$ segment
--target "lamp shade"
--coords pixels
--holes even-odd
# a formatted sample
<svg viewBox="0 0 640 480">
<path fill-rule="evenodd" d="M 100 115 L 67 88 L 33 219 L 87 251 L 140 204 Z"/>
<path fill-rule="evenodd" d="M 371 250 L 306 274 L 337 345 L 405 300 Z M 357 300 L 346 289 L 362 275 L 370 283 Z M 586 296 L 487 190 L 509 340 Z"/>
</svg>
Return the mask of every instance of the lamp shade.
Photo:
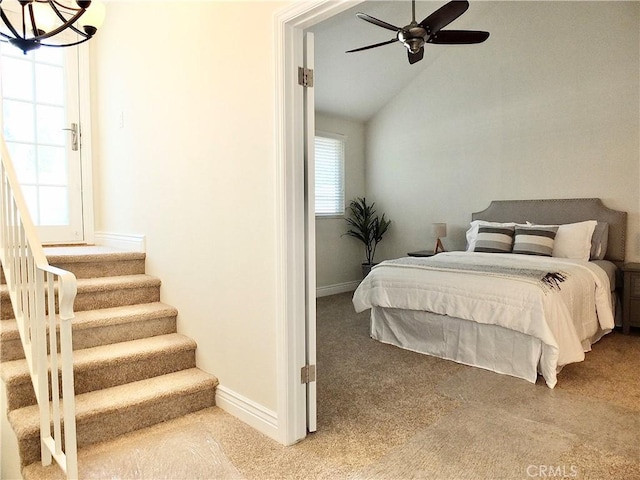
<svg viewBox="0 0 640 480">
<path fill-rule="evenodd" d="M 446 223 L 432 223 L 432 233 L 435 238 L 442 238 L 446 237 L 447 234 L 446 229 Z"/>
<path fill-rule="evenodd" d="M 93 0 L 83 16 L 81 17 L 80 22 L 83 27 L 92 27 L 95 29 L 99 29 L 102 25 L 104 21 L 105 17 L 105 5 L 99 0 Z"/>
<path fill-rule="evenodd" d="M 38 2 L 34 2 L 32 5 L 35 18 L 38 29 L 42 32 L 48 32 L 54 29 L 60 23 L 54 12 L 47 4 L 42 3 Z M 32 31 L 33 35 L 38 35 L 40 32 L 33 32 Z"/>
</svg>

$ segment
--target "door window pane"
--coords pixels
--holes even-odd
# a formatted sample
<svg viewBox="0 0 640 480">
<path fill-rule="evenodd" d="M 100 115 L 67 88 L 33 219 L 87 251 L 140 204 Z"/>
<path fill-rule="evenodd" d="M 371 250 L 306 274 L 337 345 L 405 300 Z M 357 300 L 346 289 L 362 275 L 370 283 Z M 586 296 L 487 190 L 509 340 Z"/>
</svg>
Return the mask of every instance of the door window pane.
<svg viewBox="0 0 640 480">
<path fill-rule="evenodd" d="M 2 78 L 3 97 L 11 99 L 33 101 L 33 75 L 31 62 L 20 59 L 10 58 L 3 59 Z"/>
<path fill-rule="evenodd" d="M 24 142 L 34 142 L 34 112 L 32 104 L 21 101 L 8 100 L 4 100 L 3 105 L 3 118 L 5 138 L 7 142 L 13 141 Z"/>
<path fill-rule="evenodd" d="M 42 105 L 37 105 L 36 109 L 37 113 L 37 133 L 38 143 L 63 146 L 65 142 L 66 133 L 63 129 L 65 124 L 64 107 L 54 107 Z"/>
<path fill-rule="evenodd" d="M 56 67 L 48 65 L 42 65 L 36 64 L 36 100 L 41 103 L 45 103 L 55 105 L 64 105 L 64 82 L 63 69 L 60 67 Z"/>
<path fill-rule="evenodd" d="M 35 184 L 37 181 L 37 171 L 35 149 L 33 145 L 29 144 L 7 143 L 7 148 L 12 159 L 18 180 L 20 183 Z"/>
<path fill-rule="evenodd" d="M 39 225 L 38 204 L 38 196 L 37 187 L 28 185 L 22 185 L 22 192 L 34 224 Z"/>
<path fill-rule="evenodd" d="M 65 147 L 42 146 L 38 146 L 38 183 L 44 185 L 66 185 L 67 179 L 67 163 L 65 157 Z"/>
<path fill-rule="evenodd" d="M 65 225 L 69 223 L 68 214 L 68 208 L 67 187 L 39 187 L 39 200 L 40 214 L 39 225 Z"/>
<path fill-rule="evenodd" d="M 59 48 L 39 48 L 33 52 L 35 61 L 39 63 L 48 63 L 54 65 L 63 65 L 63 49 Z M 22 53 L 18 51 L 20 54 Z"/>
<path fill-rule="evenodd" d="M 38 149 L 38 182 L 42 185 L 54 185 L 63 186 L 67 184 L 67 162 L 65 158 L 65 147 L 50 147 L 40 146 Z"/>
</svg>

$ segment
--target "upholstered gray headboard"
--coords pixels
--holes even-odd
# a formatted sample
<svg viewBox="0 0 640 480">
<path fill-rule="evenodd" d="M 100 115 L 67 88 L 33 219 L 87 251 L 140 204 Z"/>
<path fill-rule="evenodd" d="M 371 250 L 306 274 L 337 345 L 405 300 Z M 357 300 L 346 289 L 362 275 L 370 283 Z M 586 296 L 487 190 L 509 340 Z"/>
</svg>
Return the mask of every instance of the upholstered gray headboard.
<svg viewBox="0 0 640 480">
<path fill-rule="evenodd" d="M 622 263 L 625 259 L 625 250 L 627 219 L 627 212 L 614 210 L 605 206 L 599 198 L 579 198 L 575 199 L 516 200 L 510 200 L 492 201 L 488 208 L 479 212 L 472 213 L 472 220 L 482 220 L 500 222 L 514 222 L 521 223 L 530 222 L 542 224 L 564 224 L 590 220 L 605 222 L 609 223 L 608 245 L 605 259 Z"/>
</svg>

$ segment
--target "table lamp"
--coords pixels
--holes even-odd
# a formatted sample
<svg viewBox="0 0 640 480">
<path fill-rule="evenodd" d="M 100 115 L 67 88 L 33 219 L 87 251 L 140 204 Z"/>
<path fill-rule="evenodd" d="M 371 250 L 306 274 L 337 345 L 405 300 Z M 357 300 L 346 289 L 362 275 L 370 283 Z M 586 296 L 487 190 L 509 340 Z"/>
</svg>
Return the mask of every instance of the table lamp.
<svg viewBox="0 0 640 480">
<path fill-rule="evenodd" d="M 432 234 L 436 239 L 434 250 L 434 254 L 440 252 L 444 252 L 445 250 L 441 241 L 441 237 L 442 238 L 446 237 L 446 223 L 432 223 Z"/>
</svg>

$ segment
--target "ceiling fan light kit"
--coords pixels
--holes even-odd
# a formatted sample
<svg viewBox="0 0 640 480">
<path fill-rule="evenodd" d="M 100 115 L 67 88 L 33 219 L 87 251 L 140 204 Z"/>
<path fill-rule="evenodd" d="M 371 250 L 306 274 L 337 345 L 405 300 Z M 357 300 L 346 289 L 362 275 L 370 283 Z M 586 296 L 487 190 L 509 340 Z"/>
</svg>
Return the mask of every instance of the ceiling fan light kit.
<svg viewBox="0 0 640 480">
<path fill-rule="evenodd" d="M 397 42 L 401 43 L 407 48 L 409 64 L 413 64 L 423 59 L 424 54 L 424 47 L 426 43 L 439 44 L 474 44 L 484 42 L 489 36 L 489 32 L 466 30 L 441 30 L 463 14 L 469 7 L 469 3 L 465 0 L 461 1 L 455 0 L 446 4 L 431 14 L 418 24 L 415 19 L 415 0 L 412 0 L 412 19 L 411 23 L 401 28 L 361 12 L 357 13 L 357 17 L 382 28 L 396 32 L 396 37 L 387 41 L 350 50 L 345 53 L 358 52 Z"/>
</svg>

